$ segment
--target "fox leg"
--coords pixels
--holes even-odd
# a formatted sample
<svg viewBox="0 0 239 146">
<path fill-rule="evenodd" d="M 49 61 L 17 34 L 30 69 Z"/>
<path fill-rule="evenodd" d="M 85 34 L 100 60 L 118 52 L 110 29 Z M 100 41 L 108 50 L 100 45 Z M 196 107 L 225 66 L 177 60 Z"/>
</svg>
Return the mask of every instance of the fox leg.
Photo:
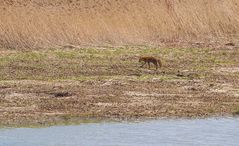
<svg viewBox="0 0 239 146">
<path fill-rule="evenodd" d="M 150 70 L 150 62 L 148 62 L 148 67 Z"/>
<path fill-rule="evenodd" d="M 158 69 L 158 65 L 156 61 L 154 64 L 156 68 L 157 71 Z"/>
<path fill-rule="evenodd" d="M 144 64 L 140 67 L 143 67 L 146 63 L 145 61 Z"/>
</svg>

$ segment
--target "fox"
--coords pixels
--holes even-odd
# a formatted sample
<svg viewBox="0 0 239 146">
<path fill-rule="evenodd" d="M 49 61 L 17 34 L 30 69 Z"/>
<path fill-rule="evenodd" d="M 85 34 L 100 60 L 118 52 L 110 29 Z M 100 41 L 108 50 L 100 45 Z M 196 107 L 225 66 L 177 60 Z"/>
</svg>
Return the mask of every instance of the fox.
<svg viewBox="0 0 239 146">
<path fill-rule="evenodd" d="M 150 63 L 153 63 L 155 66 L 157 71 L 158 69 L 158 67 L 162 67 L 162 63 L 161 60 L 154 57 L 140 57 L 139 60 L 139 62 L 144 62 L 144 64 L 140 67 L 142 67 L 147 63 L 148 63 L 148 67 L 150 70 Z"/>
</svg>

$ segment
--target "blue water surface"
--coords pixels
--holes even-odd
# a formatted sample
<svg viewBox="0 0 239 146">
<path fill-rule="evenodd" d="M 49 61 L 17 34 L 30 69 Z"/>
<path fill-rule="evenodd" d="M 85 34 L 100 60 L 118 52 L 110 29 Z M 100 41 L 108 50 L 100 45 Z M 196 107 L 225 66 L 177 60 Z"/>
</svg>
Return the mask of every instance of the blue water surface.
<svg viewBox="0 0 239 146">
<path fill-rule="evenodd" d="M 119 123 L 113 122 L 108 122 L 85 124 L 70 126 L 56 126 L 45 128 L 22 128 L 0 129 L 0 146 L 157 146 L 161 145 L 164 146 L 179 145 L 186 146 L 184 145 L 196 146 L 200 145 L 221 146 L 239 146 L 239 118 L 211 118 L 209 119 L 198 119 L 190 120 L 186 119 L 164 120 L 158 120 L 139 122 L 123 122 Z"/>
</svg>

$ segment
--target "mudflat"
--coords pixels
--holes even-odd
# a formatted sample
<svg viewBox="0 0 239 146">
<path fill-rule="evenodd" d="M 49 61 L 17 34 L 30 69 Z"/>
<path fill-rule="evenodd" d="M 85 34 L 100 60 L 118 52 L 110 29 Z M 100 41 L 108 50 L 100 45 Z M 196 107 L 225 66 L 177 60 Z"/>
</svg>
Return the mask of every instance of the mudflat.
<svg viewBox="0 0 239 146">
<path fill-rule="evenodd" d="M 134 47 L 124 46 L 122 47 L 72 48 L 45 49 L 35 50 L 23 50 L 1 49 L 0 52 L 0 124 L 4 126 L 17 126 L 59 123 L 67 121 L 76 121 L 80 119 L 142 119 L 167 117 L 171 118 L 176 117 L 200 117 L 230 115 L 235 114 L 239 112 L 239 50 L 238 46 L 223 46 L 219 48 L 171 48 L 149 47 Z M 152 65 L 150 70 L 147 67 L 141 68 L 137 58 L 144 56 L 153 56 L 162 60 L 163 67 L 157 70 Z"/>
</svg>

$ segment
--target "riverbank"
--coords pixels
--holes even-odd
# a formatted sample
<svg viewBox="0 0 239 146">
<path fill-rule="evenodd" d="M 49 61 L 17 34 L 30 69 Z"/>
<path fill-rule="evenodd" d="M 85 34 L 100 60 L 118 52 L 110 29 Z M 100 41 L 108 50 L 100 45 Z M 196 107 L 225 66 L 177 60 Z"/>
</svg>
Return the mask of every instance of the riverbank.
<svg viewBox="0 0 239 146">
<path fill-rule="evenodd" d="M 204 117 L 213 116 L 230 115 L 239 111 L 239 48 L 236 46 L 224 46 L 219 48 L 169 48 L 147 47 L 125 47 L 109 48 L 105 47 L 97 48 L 72 48 L 32 50 L 33 51 L 1 49 L 0 58 L 0 125 L 7 126 L 41 125 L 52 124 L 68 121 L 76 121 L 80 119 L 136 119 L 170 117 Z M 138 57 L 143 55 L 159 57 L 163 63 L 163 67 L 156 72 L 152 66 L 151 70 L 139 67 Z"/>
</svg>

